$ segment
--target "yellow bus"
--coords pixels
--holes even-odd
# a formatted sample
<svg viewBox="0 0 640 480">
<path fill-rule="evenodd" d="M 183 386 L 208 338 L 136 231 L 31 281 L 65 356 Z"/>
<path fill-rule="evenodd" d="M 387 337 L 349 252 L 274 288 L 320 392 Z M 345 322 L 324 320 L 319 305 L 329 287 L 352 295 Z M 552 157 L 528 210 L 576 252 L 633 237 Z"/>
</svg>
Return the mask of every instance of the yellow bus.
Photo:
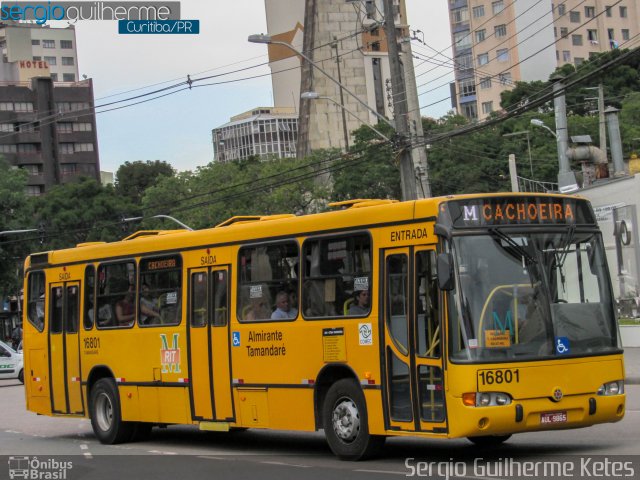
<svg viewBox="0 0 640 480">
<path fill-rule="evenodd" d="M 385 200 L 355 200 L 334 204 L 335 211 L 304 216 L 284 215 L 236 217 L 204 230 L 140 231 L 116 243 L 83 243 L 74 248 L 31 254 L 25 265 L 24 352 L 27 409 L 44 415 L 89 417 L 98 440 L 109 445 L 144 437 L 154 425 L 189 424 L 216 431 L 250 428 L 313 431 L 323 429 L 330 448 L 339 458 L 357 460 L 373 455 L 390 435 L 443 438 L 467 437 L 477 444 L 499 444 L 515 433 L 575 428 L 622 420 L 625 410 L 623 358 L 603 243 L 589 202 L 573 195 L 494 194 L 441 197 L 408 202 Z"/>
</svg>

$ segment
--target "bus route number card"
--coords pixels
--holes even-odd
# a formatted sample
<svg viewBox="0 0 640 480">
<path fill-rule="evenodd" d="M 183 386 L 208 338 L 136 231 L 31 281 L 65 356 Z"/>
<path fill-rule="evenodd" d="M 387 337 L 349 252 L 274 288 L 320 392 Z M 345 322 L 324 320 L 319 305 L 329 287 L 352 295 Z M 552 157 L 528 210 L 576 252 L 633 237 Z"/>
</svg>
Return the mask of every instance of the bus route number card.
<svg viewBox="0 0 640 480">
<path fill-rule="evenodd" d="M 323 330 L 323 358 L 325 363 L 330 362 L 342 362 L 346 361 L 346 349 L 344 332 L 344 328 L 327 328 Z"/>
</svg>

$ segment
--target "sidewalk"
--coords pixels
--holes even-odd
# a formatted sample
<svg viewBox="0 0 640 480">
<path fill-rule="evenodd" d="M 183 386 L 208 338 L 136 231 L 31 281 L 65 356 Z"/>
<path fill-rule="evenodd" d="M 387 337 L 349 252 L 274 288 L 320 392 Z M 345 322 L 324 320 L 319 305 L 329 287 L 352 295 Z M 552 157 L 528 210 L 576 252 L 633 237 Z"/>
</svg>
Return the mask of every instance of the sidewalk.
<svg viewBox="0 0 640 480">
<path fill-rule="evenodd" d="M 624 349 L 624 363 L 626 376 L 625 383 L 628 384 L 640 384 L 640 348 L 636 347 L 628 347 Z"/>
</svg>

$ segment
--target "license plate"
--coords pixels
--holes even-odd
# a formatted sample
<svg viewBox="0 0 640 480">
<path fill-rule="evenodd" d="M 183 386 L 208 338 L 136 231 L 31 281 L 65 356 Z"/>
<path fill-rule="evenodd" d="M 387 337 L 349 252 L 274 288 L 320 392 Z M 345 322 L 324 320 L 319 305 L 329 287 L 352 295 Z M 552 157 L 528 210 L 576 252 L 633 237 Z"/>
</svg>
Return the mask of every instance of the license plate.
<svg viewBox="0 0 640 480">
<path fill-rule="evenodd" d="M 540 422 L 543 425 L 548 424 L 567 423 L 567 411 L 558 411 L 556 412 L 549 412 L 541 413 Z"/>
</svg>

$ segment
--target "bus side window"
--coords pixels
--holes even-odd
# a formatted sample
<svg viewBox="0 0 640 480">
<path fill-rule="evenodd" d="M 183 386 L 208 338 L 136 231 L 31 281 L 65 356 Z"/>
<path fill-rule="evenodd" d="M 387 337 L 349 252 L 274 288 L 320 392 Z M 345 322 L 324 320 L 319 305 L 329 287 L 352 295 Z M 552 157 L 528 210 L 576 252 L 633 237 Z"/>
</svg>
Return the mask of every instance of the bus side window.
<svg viewBox="0 0 640 480">
<path fill-rule="evenodd" d="M 31 272 L 28 278 L 27 305 L 27 317 L 29 321 L 38 331 L 42 331 L 44 327 L 45 305 L 45 277 L 44 272 L 39 271 L 37 272 Z"/>
<path fill-rule="evenodd" d="M 371 283 L 371 239 L 367 233 L 358 233 L 346 236 L 328 237 L 307 239 L 303 246 L 303 285 L 302 308 L 305 318 L 322 318 L 340 316 L 367 316 L 371 310 L 373 290 Z M 358 294 L 365 291 L 369 293 L 368 303 L 364 301 L 356 309 L 353 304 Z"/>
<path fill-rule="evenodd" d="M 239 269 L 238 278 L 237 317 L 239 321 L 284 321 L 297 319 L 299 308 L 298 304 L 299 248 L 297 243 L 293 241 L 287 241 L 282 243 L 242 247 L 239 251 L 238 258 Z M 285 298 L 287 302 L 281 302 L 281 308 L 277 304 L 278 298 Z"/>
<path fill-rule="evenodd" d="M 173 256 L 145 258 L 140 261 L 140 290 L 138 300 L 139 324 L 144 326 L 157 325 L 177 325 L 181 323 L 182 313 L 182 264 L 180 255 L 171 255 Z"/>
</svg>

